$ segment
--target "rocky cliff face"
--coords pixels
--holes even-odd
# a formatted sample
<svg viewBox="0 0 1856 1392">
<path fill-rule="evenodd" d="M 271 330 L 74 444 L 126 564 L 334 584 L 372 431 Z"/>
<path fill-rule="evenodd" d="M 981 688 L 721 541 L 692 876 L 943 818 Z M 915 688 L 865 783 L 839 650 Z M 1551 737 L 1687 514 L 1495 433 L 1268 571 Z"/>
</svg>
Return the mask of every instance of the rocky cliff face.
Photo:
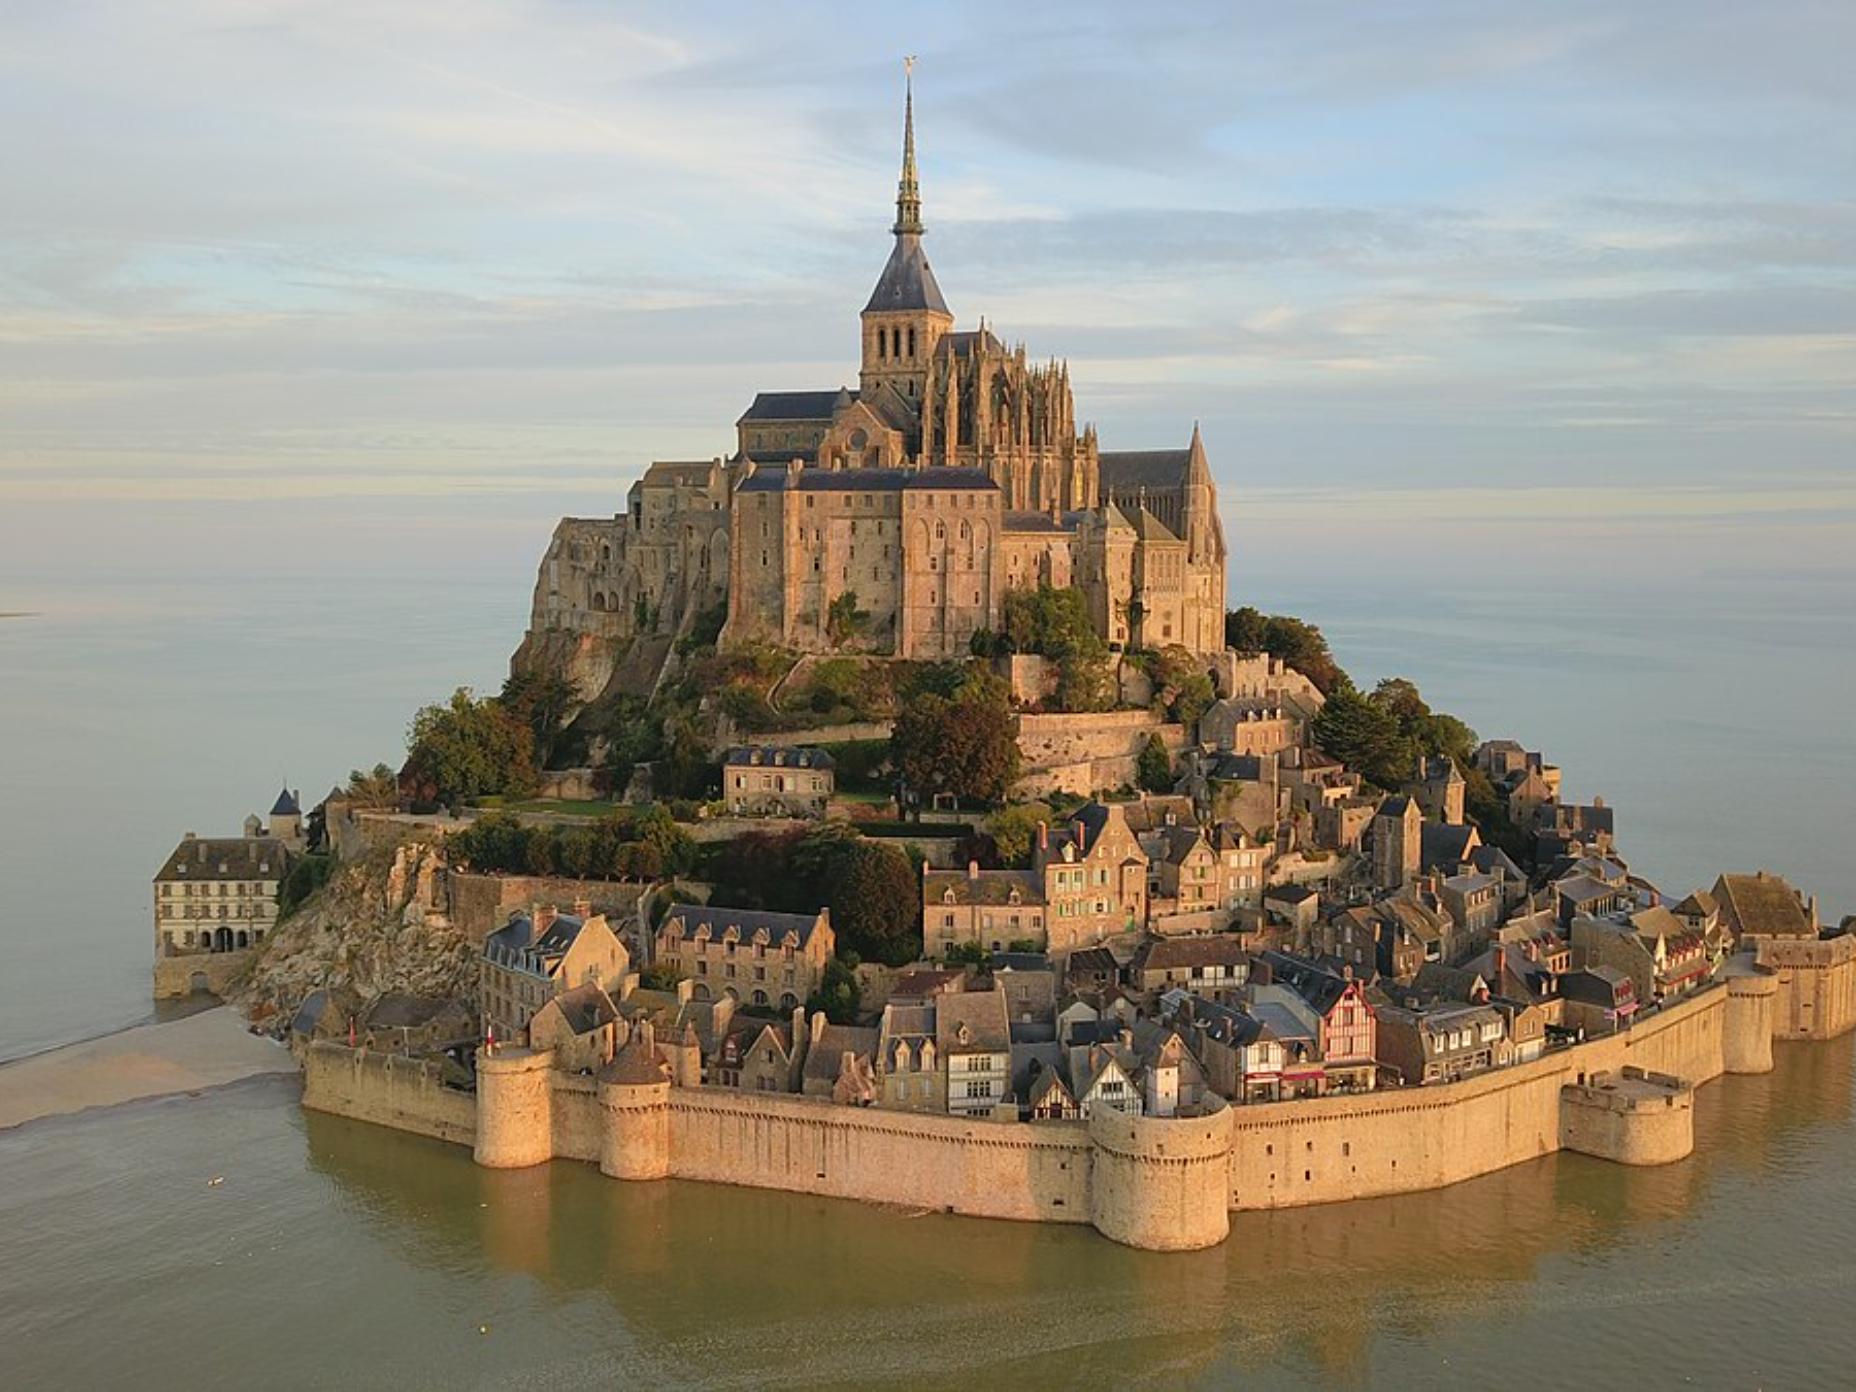
<svg viewBox="0 0 1856 1392">
<path fill-rule="evenodd" d="M 248 1015 L 291 1014 L 307 994 L 321 987 L 356 1009 L 390 991 L 422 996 L 475 996 L 478 946 L 448 918 L 444 859 L 437 847 L 408 841 L 396 847 L 378 849 L 339 867 L 320 891 L 270 935 L 233 999 Z"/>
</svg>

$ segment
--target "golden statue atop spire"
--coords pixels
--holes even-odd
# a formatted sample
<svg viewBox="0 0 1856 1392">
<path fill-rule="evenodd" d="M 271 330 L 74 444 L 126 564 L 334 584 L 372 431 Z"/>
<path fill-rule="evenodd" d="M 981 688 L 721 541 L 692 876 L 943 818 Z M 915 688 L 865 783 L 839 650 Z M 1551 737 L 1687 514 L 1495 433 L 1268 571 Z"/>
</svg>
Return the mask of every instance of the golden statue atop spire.
<svg viewBox="0 0 1856 1392">
<path fill-rule="evenodd" d="M 912 71 L 917 58 L 911 54 L 904 57 L 905 75 L 905 126 L 902 171 L 898 186 L 896 222 L 892 230 L 898 235 L 920 235 L 923 230 L 913 131 L 912 104 Z"/>
</svg>

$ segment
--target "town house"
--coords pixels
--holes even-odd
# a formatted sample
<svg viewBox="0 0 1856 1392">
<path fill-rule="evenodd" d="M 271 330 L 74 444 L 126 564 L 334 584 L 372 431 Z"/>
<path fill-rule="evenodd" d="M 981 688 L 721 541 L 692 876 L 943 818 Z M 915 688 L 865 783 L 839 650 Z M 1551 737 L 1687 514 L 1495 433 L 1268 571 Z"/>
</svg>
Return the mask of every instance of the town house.
<svg viewBox="0 0 1856 1392">
<path fill-rule="evenodd" d="M 655 937 L 656 960 L 693 981 L 692 998 L 701 1002 L 728 995 L 744 1004 L 790 1011 L 816 991 L 826 965 L 836 948 L 827 908 L 811 915 L 676 903 L 669 907 Z"/>
<path fill-rule="evenodd" d="M 1040 823 L 1034 840 L 1033 871 L 1042 878 L 1048 951 L 1060 955 L 1142 929 L 1147 919 L 1147 860 L 1118 805 L 1091 803 L 1079 809 L 1071 823 L 1054 829 Z"/>
</svg>

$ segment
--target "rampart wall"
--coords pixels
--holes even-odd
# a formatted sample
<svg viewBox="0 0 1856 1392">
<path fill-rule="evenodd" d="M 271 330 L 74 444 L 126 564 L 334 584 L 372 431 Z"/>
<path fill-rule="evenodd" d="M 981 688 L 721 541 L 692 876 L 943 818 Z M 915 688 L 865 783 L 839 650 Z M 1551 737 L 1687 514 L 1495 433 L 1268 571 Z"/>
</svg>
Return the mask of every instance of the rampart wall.
<svg viewBox="0 0 1856 1392">
<path fill-rule="evenodd" d="M 305 1107 L 409 1131 L 464 1145 L 474 1144 L 477 1128 L 477 1100 L 472 1094 L 443 1086 L 436 1064 L 388 1053 L 349 1048 L 328 1040 L 311 1043 L 304 1057 L 304 1087 L 302 1103 Z"/>
<path fill-rule="evenodd" d="M 1856 1027 L 1856 935 L 1824 939 L 1760 938 L 1756 943 L 1758 964 L 1777 975 L 1778 985 L 1774 1008 L 1774 1035 L 1780 1039 L 1812 1040 L 1834 1037 Z"/>
<path fill-rule="evenodd" d="M 1105 1110 L 1086 1123 L 1017 1124 L 838 1106 L 822 1099 L 591 1080 L 554 1071 L 548 1054 L 513 1049 L 479 1060 L 476 1124 L 469 1099 L 443 1088 L 419 1065 L 319 1042 L 310 1052 L 304 1105 L 473 1144 L 480 1164 L 513 1168 L 565 1157 L 596 1163 L 608 1174 L 631 1179 L 669 1177 L 785 1190 L 994 1218 L 1090 1223 L 1116 1241 L 1161 1251 L 1214 1245 L 1226 1236 L 1230 1211 L 1287 1207 L 1442 1187 L 1555 1151 L 1567 1145 L 1630 1163 L 1657 1163 L 1685 1153 L 1687 1103 L 1627 1106 L 1600 1096 L 1599 1076 L 1668 1075 L 1689 1090 L 1726 1072 L 1768 1068 L 1776 992 L 1740 978 L 1775 980 L 1749 966 L 1675 1004 L 1644 1014 L 1628 1030 L 1454 1084 L 1229 1108 L 1196 1118 L 1134 1118 Z M 1838 1001 L 1856 967 L 1856 954 L 1824 965 L 1816 1001 Z M 1586 1109 L 1568 1121 L 1567 1105 Z"/>
</svg>

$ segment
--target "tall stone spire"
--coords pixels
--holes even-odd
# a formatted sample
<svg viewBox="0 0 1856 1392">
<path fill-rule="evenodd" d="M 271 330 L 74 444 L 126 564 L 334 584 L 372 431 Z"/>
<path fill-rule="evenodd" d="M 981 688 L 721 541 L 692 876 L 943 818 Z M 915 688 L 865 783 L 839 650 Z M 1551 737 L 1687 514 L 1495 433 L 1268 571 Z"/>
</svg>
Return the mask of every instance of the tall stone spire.
<svg viewBox="0 0 1856 1392">
<path fill-rule="evenodd" d="M 905 58 L 905 125 L 901 173 L 898 185 L 896 222 L 892 230 L 897 235 L 909 234 L 920 235 L 923 231 L 919 188 L 913 129 L 912 100 L 912 69 L 916 59 L 911 55 Z"/>
</svg>

